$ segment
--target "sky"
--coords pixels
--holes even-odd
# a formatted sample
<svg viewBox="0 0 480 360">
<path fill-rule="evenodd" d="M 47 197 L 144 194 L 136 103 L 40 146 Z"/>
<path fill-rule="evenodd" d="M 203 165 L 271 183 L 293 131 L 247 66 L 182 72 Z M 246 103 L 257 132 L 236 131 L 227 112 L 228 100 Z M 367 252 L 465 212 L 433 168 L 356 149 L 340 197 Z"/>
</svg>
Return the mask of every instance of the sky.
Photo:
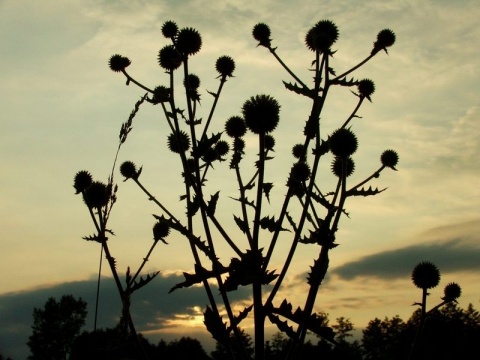
<svg viewBox="0 0 480 360">
<path fill-rule="evenodd" d="M 78 170 L 89 170 L 96 180 L 107 181 L 118 143 L 118 132 L 144 91 L 132 85 L 126 87 L 124 78 L 108 69 L 108 58 L 118 52 L 133 61 L 128 70 L 133 77 L 151 87 L 167 83 L 167 76 L 157 64 L 157 51 L 169 42 L 161 35 L 161 24 L 171 19 L 181 27 L 194 27 L 202 36 L 202 49 L 190 62 L 191 71 L 200 76 L 202 100 L 200 111 L 207 117 L 218 81 L 214 65 L 218 56 L 229 55 L 236 61 L 234 76 L 225 84 L 211 131 L 222 131 L 225 120 L 240 113 L 241 106 L 251 95 L 270 94 L 281 103 L 280 123 L 274 134 L 277 146 L 266 174 L 274 184 L 272 201 L 266 212 L 276 214 L 285 193 L 285 181 L 292 162 L 291 147 L 298 142 L 310 107 L 307 101 L 286 90 L 281 81 L 293 81 L 264 47 L 257 47 L 250 30 L 260 21 L 269 24 L 278 54 L 305 83 L 311 80 L 312 53 L 303 45 L 306 32 L 318 21 L 326 18 L 336 23 L 340 32 L 331 64 L 339 74 L 368 56 L 378 31 L 390 27 L 398 38 L 387 54 L 381 53 L 354 74 L 355 79 L 371 78 L 377 86 L 371 102 L 364 103 L 352 126 L 359 139 L 352 182 L 361 181 L 379 167 L 380 153 L 393 148 L 399 155 L 398 171 L 386 171 L 371 184 L 387 190 L 374 197 L 350 199 L 346 207 L 351 217 L 342 219 L 336 241 L 341 245 L 332 251 L 329 274 L 318 295 L 315 310 L 329 313 L 332 324 L 339 315 L 350 318 L 357 330 L 366 326 L 371 319 L 397 316 L 408 319 L 421 295 L 410 281 L 411 270 L 419 261 L 431 261 L 441 270 L 441 283 L 430 292 L 429 305 L 437 305 L 448 282 L 458 282 L 463 289 L 459 305 L 480 307 L 480 189 L 480 114 L 478 1 L 420 1 L 412 0 L 368 1 L 205 0 L 67 1 L 0 0 L 0 110 L 0 171 L 0 244 L 0 354 L 17 359 L 26 359 L 33 307 L 42 307 L 48 297 L 70 293 L 89 302 L 86 330 L 92 330 L 95 292 L 100 250 L 98 244 L 81 240 L 95 231 L 80 196 L 74 196 L 73 179 Z M 185 241 L 172 235 L 168 244 L 157 247 L 144 272 L 162 271 L 156 280 L 135 294 L 133 311 L 139 330 L 154 340 L 177 338 L 187 333 L 207 342 L 210 336 L 203 328 L 201 315 L 207 301 L 202 288 L 179 290 L 168 296 L 168 289 L 182 280 L 182 271 L 192 271 L 192 259 Z M 179 163 L 166 148 L 168 130 L 160 109 L 145 103 L 134 120 L 134 128 L 120 154 L 119 161 L 130 160 L 143 167 L 141 181 L 178 215 L 184 215 L 178 199 L 182 192 Z M 131 182 L 126 182 L 116 173 L 120 193 L 109 224 L 117 235 L 109 241 L 121 273 L 139 265 L 152 241 L 153 214 L 161 213 Z M 220 189 L 221 220 L 235 232 L 232 214 L 240 212 L 233 200 L 236 184 L 226 162 L 213 171 L 206 189 L 211 194 Z M 298 307 L 303 303 L 299 295 L 306 292 L 305 277 L 316 251 L 311 245 L 300 248 L 281 294 Z M 346 89 L 335 89 L 329 96 L 322 118 L 323 134 L 328 134 L 343 123 L 355 104 L 355 97 Z M 118 315 L 119 301 L 107 266 L 103 267 L 99 322 L 101 328 L 114 325 Z M 330 158 L 324 159 L 320 178 L 326 189 L 331 188 Z M 279 255 L 272 260 L 272 268 L 280 269 L 284 244 L 279 245 Z M 236 296 L 241 303 L 249 298 L 248 290 L 242 288 Z M 247 148 L 253 155 L 255 139 L 246 137 Z M 224 248 L 223 258 L 227 264 L 231 254 Z M 268 333 L 276 331 L 268 324 Z"/>
</svg>

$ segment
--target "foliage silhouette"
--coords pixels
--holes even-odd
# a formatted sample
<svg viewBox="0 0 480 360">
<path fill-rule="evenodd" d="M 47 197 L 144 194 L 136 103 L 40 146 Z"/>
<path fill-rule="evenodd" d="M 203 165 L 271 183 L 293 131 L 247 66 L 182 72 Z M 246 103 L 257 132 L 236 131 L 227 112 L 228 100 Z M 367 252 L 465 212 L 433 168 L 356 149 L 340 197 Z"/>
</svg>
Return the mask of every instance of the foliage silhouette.
<svg viewBox="0 0 480 360">
<path fill-rule="evenodd" d="M 44 305 L 43 309 L 37 308 L 33 309 L 33 319 L 32 332 L 27 343 L 30 349 L 28 360 L 67 359 L 71 349 L 73 341 L 78 334 L 85 323 L 85 319 L 87 314 L 86 307 L 87 303 L 80 298 L 78 300 L 71 295 L 65 295 L 58 301 L 52 297 L 48 299 Z"/>
<path fill-rule="evenodd" d="M 204 323 L 213 338 L 223 346 L 232 358 L 249 359 L 251 354 L 238 325 L 247 318 L 254 322 L 254 355 L 257 360 L 265 358 L 265 323 L 267 319 L 291 338 L 287 359 L 296 359 L 310 351 L 318 351 L 310 344 L 303 349 L 308 330 L 333 343 L 335 334 L 313 311 L 318 293 L 329 267 L 329 253 L 339 245 L 335 241 L 341 217 L 348 216 L 346 208 L 347 199 L 357 196 L 367 197 L 379 194 L 385 190 L 372 187 L 371 182 L 386 169 L 396 170 L 399 155 L 392 149 L 385 150 L 380 156 L 380 165 L 371 175 L 354 185 L 350 183 L 356 166 L 353 157 L 360 143 L 351 126 L 365 100 L 371 101 L 376 88 L 372 80 L 349 78 L 356 70 L 395 43 L 395 34 L 389 29 L 380 30 L 369 54 L 356 65 L 338 75 L 332 65 L 336 50 L 331 49 L 340 35 L 337 27 L 331 20 L 320 20 L 305 35 L 305 44 L 313 59 L 306 62 L 313 75 L 313 82 L 307 85 L 282 60 L 272 43 L 270 27 L 262 23 L 255 25 L 252 34 L 258 46 L 266 49 L 293 80 L 282 84 L 294 95 L 305 97 L 310 103 L 309 114 L 292 145 L 294 158 L 289 173 L 285 174 L 286 188 L 278 191 L 269 176 L 275 145 L 274 134 L 281 119 L 281 107 L 277 100 L 268 94 L 257 94 L 246 99 L 238 113 L 229 118 L 219 131 L 213 120 L 225 84 L 234 77 L 235 61 L 224 54 L 215 63 L 219 83 L 216 91 L 206 91 L 214 98 L 206 117 L 199 116 L 200 94 L 200 78 L 191 72 L 191 58 L 201 50 L 203 41 L 199 32 L 191 27 L 179 28 L 173 20 L 163 23 L 162 32 L 169 43 L 158 51 L 158 63 L 166 72 L 166 85 L 148 86 L 138 81 L 126 71 L 133 61 L 123 55 L 115 54 L 109 60 L 109 69 L 126 77 L 127 85 L 134 84 L 147 92 L 136 104 L 129 118 L 121 127 L 118 147 L 108 182 L 95 181 L 88 171 L 82 170 L 75 175 L 74 186 L 77 194 L 81 194 L 88 209 L 96 232 L 84 238 L 101 244 L 123 304 L 123 331 L 136 337 L 137 331 L 130 313 L 131 294 L 155 279 L 159 272 L 140 276 L 142 269 L 156 245 L 168 236 L 183 237 L 191 248 L 194 272 L 185 272 L 185 281 L 176 285 L 171 292 L 202 283 L 210 303 L 204 311 Z M 120 174 L 134 184 L 159 208 L 153 229 L 154 241 L 142 263 L 134 273 L 128 267 L 124 286 L 107 238 L 114 233 L 107 225 L 117 197 L 118 185 L 113 181 L 119 152 L 133 128 L 133 120 L 146 102 L 159 107 L 170 130 L 166 146 L 182 165 L 183 188 L 179 192 L 186 216 L 175 215 L 172 204 L 165 204 L 140 181 L 143 168 L 130 161 L 121 163 Z M 297 249 L 302 243 L 315 248 L 313 263 L 303 265 L 310 269 L 306 282 L 309 288 L 303 306 L 294 310 L 290 300 L 279 298 L 280 290 Z M 330 135 L 322 133 L 320 118 L 330 90 L 334 87 L 348 89 L 357 100 L 355 107 Z M 238 195 L 229 198 L 239 207 L 232 214 L 239 231 L 234 235 L 234 230 L 222 223 L 220 193 L 212 173 L 228 161 L 234 181 L 238 187 Z M 320 187 L 317 182 L 321 160 L 332 158 L 331 168 L 336 184 L 332 189 Z M 229 293 L 241 286 L 250 286 L 252 293 L 251 304 L 233 304 Z M 279 240 L 290 245 L 284 255 L 280 270 L 270 268 L 273 253 Z M 247 164 L 245 136 L 253 137 L 258 145 L 252 152 L 257 157 L 253 164 Z M 278 197 L 279 191 L 285 197 L 276 212 L 267 205 L 273 197 Z M 218 253 L 219 244 L 227 245 L 235 256 L 227 263 L 226 255 Z M 178 73 L 185 93 L 184 106 L 179 105 Z M 213 293 L 220 293 L 220 301 Z"/>
</svg>

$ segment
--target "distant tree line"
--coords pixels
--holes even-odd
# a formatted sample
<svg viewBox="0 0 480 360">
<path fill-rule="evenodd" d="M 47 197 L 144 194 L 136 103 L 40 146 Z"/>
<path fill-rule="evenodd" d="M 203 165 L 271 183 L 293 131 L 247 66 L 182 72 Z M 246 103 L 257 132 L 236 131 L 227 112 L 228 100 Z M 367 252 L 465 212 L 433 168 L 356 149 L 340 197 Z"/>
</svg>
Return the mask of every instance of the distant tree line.
<svg viewBox="0 0 480 360">
<path fill-rule="evenodd" d="M 94 360 L 99 359 L 105 360 L 136 359 L 138 355 L 138 341 L 123 337 L 122 320 L 116 328 L 79 333 L 86 319 L 86 303 L 81 299 L 76 299 L 70 295 L 64 295 L 59 302 L 52 298 L 48 299 L 43 309 L 34 309 L 33 316 L 32 334 L 27 343 L 31 352 L 28 360 L 59 359 L 81 360 L 88 359 Z M 354 327 L 349 318 L 339 317 L 334 325 L 329 324 L 328 314 L 319 312 L 318 317 L 322 319 L 324 325 L 330 327 L 336 332 L 332 342 L 322 338 L 307 341 L 301 355 L 301 359 L 348 360 L 399 360 L 408 358 L 420 319 L 420 309 L 417 309 L 406 322 L 398 316 L 372 319 L 363 331 L 361 340 L 352 340 Z M 471 304 L 465 309 L 458 306 L 454 301 L 430 313 L 423 327 L 422 341 L 417 349 L 416 359 L 470 359 L 472 354 L 480 354 L 480 314 Z M 150 359 L 169 359 L 228 360 L 232 358 L 224 346 L 217 342 L 216 349 L 208 355 L 199 340 L 186 336 L 168 343 L 162 340 L 155 344 L 139 334 L 144 354 Z M 279 332 L 265 343 L 265 360 L 285 359 L 291 347 L 291 341 L 283 333 Z M 241 336 L 248 356 L 253 358 L 254 350 L 253 342 L 249 334 L 241 330 Z M 0 360 L 12 360 L 1 355 Z"/>
</svg>

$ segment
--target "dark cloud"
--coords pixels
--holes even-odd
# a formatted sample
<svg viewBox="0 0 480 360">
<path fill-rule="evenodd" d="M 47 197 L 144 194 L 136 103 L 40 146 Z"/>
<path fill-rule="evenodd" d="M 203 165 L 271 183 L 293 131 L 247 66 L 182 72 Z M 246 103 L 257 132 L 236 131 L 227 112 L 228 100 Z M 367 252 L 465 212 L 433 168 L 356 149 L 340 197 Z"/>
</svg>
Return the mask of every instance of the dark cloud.
<svg viewBox="0 0 480 360">
<path fill-rule="evenodd" d="M 350 280 L 356 277 L 372 277 L 384 279 L 408 278 L 414 266 L 421 261 L 430 261 L 437 265 L 442 273 L 469 271 L 480 271 L 480 242 L 472 243 L 460 238 L 455 238 L 448 241 L 440 242 L 430 242 L 389 251 L 382 252 L 361 258 L 357 261 L 347 263 L 332 270 L 332 273 L 346 280 Z"/>
<path fill-rule="evenodd" d="M 16 360 L 26 358 L 28 354 L 28 348 L 26 344 L 31 333 L 32 317 L 33 308 L 42 308 L 49 296 L 59 299 L 62 295 L 69 294 L 83 298 L 88 304 L 88 316 L 84 330 L 89 331 L 93 330 L 95 308 L 96 288 L 97 282 L 95 278 L 90 280 L 70 282 L 26 291 L 0 295 L 0 354 L 11 357 Z M 204 310 L 208 302 L 204 289 L 199 286 L 177 290 L 170 294 L 168 292 L 174 285 L 183 281 L 183 276 L 177 275 L 159 276 L 149 284 L 132 295 L 132 315 L 139 331 L 166 329 L 170 326 L 167 320 L 179 316 L 186 317 L 194 315 L 193 306 L 199 306 Z M 97 324 L 100 329 L 114 326 L 118 321 L 121 309 L 121 304 L 113 278 L 102 278 Z M 249 298 L 250 294 L 248 287 L 241 287 L 230 297 L 235 301 Z M 212 288 L 214 295 L 218 294 L 218 289 Z M 165 338 L 173 338 L 167 332 Z M 219 295 L 217 303 L 221 303 Z"/>
</svg>

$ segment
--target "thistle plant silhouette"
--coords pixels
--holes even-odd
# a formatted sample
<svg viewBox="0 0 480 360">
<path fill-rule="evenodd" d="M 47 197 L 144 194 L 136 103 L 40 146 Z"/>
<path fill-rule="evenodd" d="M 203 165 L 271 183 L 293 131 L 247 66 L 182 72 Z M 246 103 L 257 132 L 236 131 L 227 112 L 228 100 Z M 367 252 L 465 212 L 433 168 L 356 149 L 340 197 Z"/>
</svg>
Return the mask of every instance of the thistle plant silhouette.
<svg viewBox="0 0 480 360">
<path fill-rule="evenodd" d="M 341 217 L 348 216 L 345 206 L 348 198 L 375 196 L 384 191 L 369 184 L 387 169 L 395 170 L 400 156 L 390 148 L 379 155 L 380 164 L 369 177 L 350 185 L 356 167 L 353 157 L 359 144 L 351 126 L 365 100 L 371 101 L 375 86 L 373 80 L 350 77 L 354 71 L 394 44 L 396 35 L 388 28 L 379 32 L 368 55 L 356 65 L 338 75 L 332 66 L 335 51 L 331 50 L 340 35 L 337 27 L 331 20 L 320 20 L 305 35 L 305 44 L 313 58 L 306 61 L 313 75 L 313 83 L 304 82 L 285 64 L 272 44 L 270 27 L 262 22 L 254 26 L 252 34 L 257 46 L 265 48 L 293 80 L 282 82 L 292 95 L 308 98 L 311 104 L 309 116 L 292 149 L 293 163 L 286 179 L 283 203 L 274 215 L 267 214 L 263 207 L 272 195 L 273 183 L 268 171 L 275 145 L 274 134 L 281 117 L 279 101 L 267 94 L 256 94 L 245 100 L 238 114 L 227 119 L 219 133 L 211 130 L 224 85 L 233 78 L 236 62 L 229 56 L 220 56 L 215 65 L 219 80 L 217 91 L 207 92 L 214 98 L 206 118 L 199 117 L 200 78 L 191 72 L 190 59 L 201 50 L 203 39 L 198 31 L 190 27 L 180 28 L 172 20 L 163 23 L 162 32 L 169 43 L 158 51 L 158 63 L 166 72 L 165 85 L 150 87 L 136 80 L 127 70 L 131 63 L 130 58 L 117 54 L 108 59 L 110 69 L 126 77 L 127 85 L 134 84 L 147 92 L 136 104 L 129 118 L 121 127 L 118 146 L 111 173 L 106 183 L 94 180 L 88 171 L 82 170 L 75 175 L 74 184 L 77 194 L 82 194 L 95 228 L 95 233 L 84 238 L 101 244 L 115 281 L 123 306 L 122 319 L 125 331 L 135 337 L 136 331 L 129 309 L 131 294 L 151 282 L 159 272 L 141 276 L 143 267 L 157 244 L 173 234 L 188 241 L 193 258 L 193 273 L 184 273 L 185 279 L 170 290 L 175 291 L 202 283 L 210 303 L 204 311 L 204 324 L 215 340 L 227 348 L 233 358 L 249 358 L 242 347 L 241 324 L 246 318 L 254 320 L 255 359 L 264 359 L 265 323 L 267 319 L 292 339 L 288 359 L 297 359 L 308 330 L 333 342 L 334 333 L 313 311 L 319 289 L 328 270 L 330 252 L 338 245 L 335 241 Z M 159 107 L 170 130 L 166 145 L 182 165 L 182 188 L 178 189 L 187 214 L 175 215 L 172 204 L 163 203 L 141 180 L 142 168 L 131 161 L 123 162 L 119 168 L 121 175 L 134 184 L 159 208 L 153 230 L 154 241 L 138 269 L 134 273 L 128 267 L 124 286 L 109 247 L 108 237 L 114 233 L 107 225 L 117 198 L 118 186 L 114 180 L 119 152 L 133 128 L 133 120 L 146 102 Z M 309 273 L 306 282 L 309 287 L 304 304 L 295 310 L 289 299 L 278 299 L 278 295 L 299 244 L 314 247 L 316 255 L 311 263 L 304 264 Z M 348 117 L 330 134 L 322 134 L 320 118 L 331 87 L 344 88 L 359 100 Z M 238 185 L 238 195 L 230 200 L 239 206 L 232 214 L 238 229 L 227 228 L 216 214 L 220 191 L 211 190 L 206 183 L 221 186 L 214 181 L 215 168 L 226 165 L 227 159 L 233 180 Z M 334 156 L 330 167 L 337 184 L 333 189 L 323 189 L 317 182 L 321 161 L 329 152 Z M 280 270 L 270 270 L 272 255 L 280 237 L 291 238 Z M 252 293 L 250 304 L 235 314 L 231 293 L 241 287 L 250 286 Z M 257 138 L 256 162 L 246 164 L 246 149 L 244 137 L 248 132 Z M 228 245 L 236 256 L 227 261 L 218 250 L 220 242 Z M 180 106 L 177 78 L 183 78 L 185 98 Z M 255 175 L 246 178 L 246 169 Z"/>
</svg>

